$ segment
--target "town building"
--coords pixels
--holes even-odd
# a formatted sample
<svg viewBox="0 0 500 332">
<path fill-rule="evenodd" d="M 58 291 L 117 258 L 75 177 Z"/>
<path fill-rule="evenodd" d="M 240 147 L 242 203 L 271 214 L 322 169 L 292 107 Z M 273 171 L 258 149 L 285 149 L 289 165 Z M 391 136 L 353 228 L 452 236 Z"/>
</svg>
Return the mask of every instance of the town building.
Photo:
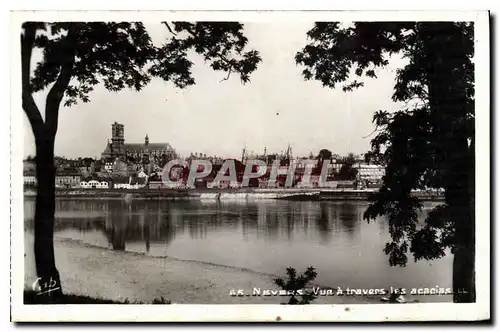
<svg viewBox="0 0 500 332">
<path fill-rule="evenodd" d="M 328 167 L 328 174 L 331 175 L 329 174 L 339 173 L 341 169 L 344 164 L 341 163 L 336 161 L 330 163 Z"/>
<path fill-rule="evenodd" d="M 81 188 L 103 189 L 105 189 L 109 188 L 109 183 L 106 181 L 101 181 L 93 179 L 94 180 L 86 181 L 81 181 L 79 185 L 80 185 Z"/>
<path fill-rule="evenodd" d="M 23 181 L 25 186 L 36 186 L 37 182 L 36 175 L 33 173 L 25 173 L 23 177 Z"/>
<path fill-rule="evenodd" d="M 65 173 L 61 174 L 57 174 L 55 178 L 55 186 L 58 187 L 65 187 L 70 188 L 79 186 L 81 181 L 81 176 L 80 174 L 72 173 Z"/>
<path fill-rule="evenodd" d="M 320 181 L 321 179 L 320 175 L 310 175 L 310 178 L 308 182 L 306 183 L 302 181 L 298 182 L 296 186 L 298 188 L 316 188 L 321 187 L 321 183 Z"/>
<path fill-rule="evenodd" d="M 139 162 L 145 164 L 152 162 L 159 162 L 167 160 L 171 160 L 177 158 L 177 154 L 169 143 L 150 143 L 147 133 L 145 137 L 144 143 L 125 143 L 124 129 L 124 125 L 116 122 L 112 124 L 112 136 L 101 155 L 101 159 L 113 162 L 117 159 L 124 161 L 130 161 Z"/>
<path fill-rule="evenodd" d="M 381 182 L 383 177 L 385 174 L 385 169 L 383 166 L 370 164 L 366 164 L 358 163 L 355 167 L 355 168 L 358 172 L 358 174 L 359 180 L 363 181 L 367 181 L 371 183 L 376 183 Z"/>
<path fill-rule="evenodd" d="M 215 188 L 222 189 L 235 188 L 239 188 L 240 186 L 240 184 L 236 181 L 226 181 L 228 180 L 216 181 L 215 180 L 208 183 L 207 184 L 207 188 Z"/>
<path fill-rule="evenodd" d="M 55 179 L 55 186 L 59 188 L 71 188 L 80 186 L 81 178 L 81 174 L 71 173 L 66 173 L 62 174 L 56 174 Z M 33 172 L 28 172 L 23 175 L 23 181 L 25 186 L 37 186 L 37 181 L 36 174 Z"/>
<path fill-rule="evenodd" d="M 113 162 L 111 161 L 107 161 L 106 163 L 105 161 L 104 168 L 105 172 L 112 172 L 113 170 Z"/>
</svg>

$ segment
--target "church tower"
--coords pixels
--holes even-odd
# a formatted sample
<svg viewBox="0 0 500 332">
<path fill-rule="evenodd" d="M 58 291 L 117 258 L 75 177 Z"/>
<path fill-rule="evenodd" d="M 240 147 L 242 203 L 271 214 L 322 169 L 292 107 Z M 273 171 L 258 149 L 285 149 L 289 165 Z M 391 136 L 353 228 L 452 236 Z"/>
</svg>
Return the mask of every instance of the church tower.
<svg viewBox="0 0 500 332">
<path fill-rule="evenodd" d="M 123 157 L 125 156 L 124 143 L 124 125 L 116 122 L 112 124 L 112 136 L 111 140 L 112 152 L 112 157 L 116 158 Z"/>
</svg>

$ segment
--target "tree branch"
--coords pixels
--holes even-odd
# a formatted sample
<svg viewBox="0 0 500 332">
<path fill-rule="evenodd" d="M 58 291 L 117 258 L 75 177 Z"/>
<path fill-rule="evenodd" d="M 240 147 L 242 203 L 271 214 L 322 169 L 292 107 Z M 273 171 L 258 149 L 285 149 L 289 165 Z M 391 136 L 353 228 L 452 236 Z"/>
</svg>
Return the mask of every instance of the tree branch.
<svg viewBox="0 0 500 332">
<path fill-rule="evenodd" d="M 74 23 L 70 23 L 67 35 L 65 39 L 63 49 L 60 73 L 56 81 L 47 95 L 45 112 L 46 120 L 46 124 L 48 127 L 50 133 L 55 136 L 58 124 L 58 115 L 61 101 L 62 101 L 65 91 L 68 86 L 72 76 L 73 67 L 75 60 L 75 47 L 77 30 Z"/>
<path fill-rule="evenodd" d="M 367 135 L 362 137 L 364 139 L 368 138 L 369 137 L 376 132 L 380 131 L 381 130 L 378 125 L 377 127 L 376 125 L 376 127 L 372 132 Z"/>
<path fill-rule="evenodd" d="M 232 69 L 230 66 L 229 68 L 227 77 L 221 79 L 219 82 L 222 82 L 228 80 L 231 74 L 232 70 Z"/>
<path fill-rule="evenodd" d="M 173 31 L 168 23 L 169 22 L 162 22 L 167 28 L 171 34 L 172 33 L 175 37 L 176 35 L 178 34 Z"/>
<path fill-rule="evenodd" d="M 22 106 L 31 124 L 33 132 L 36 137 L 41 130 L 42 130 L 44 123 L 38 108 L 33 98 L 31 86 L 30 82 L 31 62 L 32 51 L 36 35 L 36 23 L 32 22 L 27 22 L 23 24 L 24 32 L 21 36 L 21 47 L 22 69 Z"/>
<path fill-rule="evenodd" d="M 216 57 L 217 56 L 224 62 L 228 65 L 228 74 L 226 78 L 222 78 L 219 82 L 222 82 L 228 80 L 230 76 L 233 71 L 234 68 L 236 72 L 239 72 L 234 67 L 234 64 L 229 60 L 225 57 L 225 55 L 219 52 L 215 52 Z M 185 29 L 192 37 L 196 38 L 198 37 L 194 31 L 189 27 L 185 27 Z M 165 21 L 165 23 L 167 26 L 168 27 L 167 23 Z"/>
</svg>

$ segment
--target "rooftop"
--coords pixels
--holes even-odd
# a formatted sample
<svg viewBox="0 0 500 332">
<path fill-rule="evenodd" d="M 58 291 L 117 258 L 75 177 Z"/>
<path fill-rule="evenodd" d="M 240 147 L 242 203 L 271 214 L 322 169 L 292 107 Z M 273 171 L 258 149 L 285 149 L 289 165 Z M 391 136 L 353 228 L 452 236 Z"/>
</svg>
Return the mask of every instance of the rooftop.
<svg viewBox="0 0 500 332">
<path fill-rule="evenodd" d="M 145 149 L 154 150 L 173 150 L 173 149 L 169 143 L 149 143 L 147 146 L 143 143 L 124 143 L 124 148 L 129 151 L 133 151 L 135 150 L 140 151 Z"/>
</svg>

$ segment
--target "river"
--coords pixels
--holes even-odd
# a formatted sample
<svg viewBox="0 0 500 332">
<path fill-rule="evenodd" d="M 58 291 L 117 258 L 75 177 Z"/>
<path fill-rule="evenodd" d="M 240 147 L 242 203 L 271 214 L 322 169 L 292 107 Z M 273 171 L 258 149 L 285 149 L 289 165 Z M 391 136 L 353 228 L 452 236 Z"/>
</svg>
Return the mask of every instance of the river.
<svg viewBox="0 0 500 332">
<path fill-rule="evenodd" d="M 128 202 L 117 200 L 57 199 L 56 204 L 55 237 L 74 239 L 98 247 L 144 253 L 153 256 L 167 256 L 184 260 L 190 260 L 243 268 L 258 272 L 282 276 L 289 265 L 302 272 L 309 266 L 314 266 L 318 274 L 315 282 L 320 285 L 344 288 L 348 287 L 370 289 L 396 287 L 410 288 L 417 287 L 452 287 L 452 254 L 438 260 L 414 262 L 411 256 L 406 267 L 391 267 L 383 250 L 385 244 L 389 239 L 388 225 L 384 217 L 368 223 L 361 217 L 369 203 L 360 201 L 352 202 L 287 201 L 281 200 L 240 201 L 191 200 L 167 201 L 136 201 Z M 26 200 L 24 204 L 26 234 L 30 237 L 33 230 L 34 200 Z M 451 301 L 451 296 L 427 296 L 422 301 Z M 433 205 L 427 202 L 420 218 L 421 222 Z"/>
</svg>

